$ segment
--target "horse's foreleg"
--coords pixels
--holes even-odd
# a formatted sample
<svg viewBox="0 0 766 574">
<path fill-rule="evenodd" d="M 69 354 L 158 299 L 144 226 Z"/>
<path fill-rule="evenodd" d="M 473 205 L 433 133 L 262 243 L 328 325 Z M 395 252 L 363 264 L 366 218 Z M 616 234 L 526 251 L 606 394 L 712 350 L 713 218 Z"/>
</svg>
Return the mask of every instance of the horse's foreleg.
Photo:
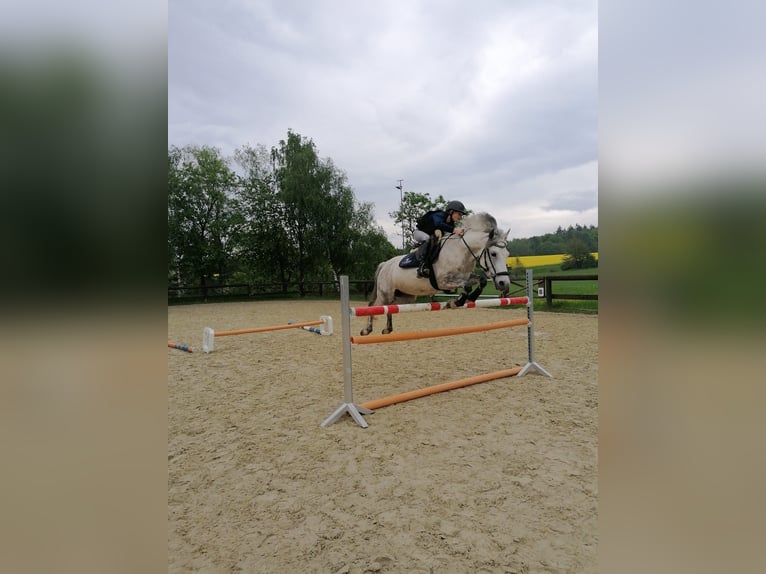
<svg viewBox="0 0 766 574">
<path fill-rule="evenodd" d="M 463 306 L 468 301 L 476 301 L 481 294 L 487 283 L 487 279 L 482 276 L 477 276 L 473 275 L 463 287 L 463 291 L 458 298 L 451 302 L 448 306 L 454 308 Z M 478 285 L 475 289 L 471 290 L 473 286 L 477 281 L 478 279 Z"/>
<path fill-rule="evenodd" d="M 472 284 L 470 281 L 463 286 L 463 291 L 457 298 L 448 300 L 446 307 L 452 309 L 462 307 L 465 303 L 468 297 L 468 292 Z"/>
<path fill-rule="evenodd" d="M 465 303 L 469 294 L 465 290 L 459 297 L 455 299 L 450 301 L 447 306 L 451 308 L 455 308 L 462 307 Z"/>
<path fill-rule="evenodd" d="M 468 300 L 475 302 L 479 297 L 486 286 L 488 280 L 483 276 L 479 276 L 479 285 L 467 296 Z"/>
</svg>

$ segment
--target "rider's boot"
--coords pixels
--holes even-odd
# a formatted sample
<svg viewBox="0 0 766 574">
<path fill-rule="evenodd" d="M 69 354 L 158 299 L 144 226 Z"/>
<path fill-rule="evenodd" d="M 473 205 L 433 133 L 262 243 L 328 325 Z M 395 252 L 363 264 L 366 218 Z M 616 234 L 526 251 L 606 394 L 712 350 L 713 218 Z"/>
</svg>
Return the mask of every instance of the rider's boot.
<svg viewBox="0 0 766 574">
<path fill-rule="evenodd" d="M 426 266 L 431 259 L 435 245 L 438 241 L 438 235 L 429 237 L 425 245 L 425 251 L 420 262 L 417 272 L 418 277 L 422 278 L 426 278 L 430 276 L 430 269 Z"/>
<path fill-rule="evenodd" d="M 429 268 L 426 267 L 427 261 L 424 259 L 420 264 L 417 270 L 417 276 L 420 278 L 426 278 L 430 276 L 430 272 Z"/>
</svg>

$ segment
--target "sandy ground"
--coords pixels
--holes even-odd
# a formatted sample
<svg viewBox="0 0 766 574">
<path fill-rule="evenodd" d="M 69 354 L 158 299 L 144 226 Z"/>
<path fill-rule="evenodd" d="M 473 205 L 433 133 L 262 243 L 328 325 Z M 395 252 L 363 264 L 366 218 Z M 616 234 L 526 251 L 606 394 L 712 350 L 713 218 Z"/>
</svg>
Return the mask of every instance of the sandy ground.
<svg viewBox="0 0 766 574">
<path fill-rule="evenodd" d="M 344 402 L 339 301 L 212 303 L 168 308 L 168 339 L 194 346 L 192 354 L 168 348 L 169 433 L 168 456 L 168 572 L 338 573 L 389 572 L 479 573 L 596 572 L 597 545 L 597 437 L 598 319 L 594 316 L 536 313 L 536 359 L 554 378 L 536 374 L 492 381 L 379 409 L 366 417 L 370 427 L 362 429 L 348 415 L 323 429 L 319 425 Z M 458 336 L 353 347 L 354 400 L 356 404 L 420 387 L 527 364 L 527 328 L 514 328 Z M 397 332 L 479 324 L 526 316 L 525 308 L 461 310 L 394 315 Z M 294 329 L 216 339 L 213 353 L 201 352 L 202 329 L 208 325 L 218 331 L 316 320 L 322 315 L 333 316 L 336 333 L 329 337 Z M 358 333 L 364 320 L 352 318 L 352 332 Z M 384 320 L 376 319 L 375 333 L 379 333 Z"/>
</svg>

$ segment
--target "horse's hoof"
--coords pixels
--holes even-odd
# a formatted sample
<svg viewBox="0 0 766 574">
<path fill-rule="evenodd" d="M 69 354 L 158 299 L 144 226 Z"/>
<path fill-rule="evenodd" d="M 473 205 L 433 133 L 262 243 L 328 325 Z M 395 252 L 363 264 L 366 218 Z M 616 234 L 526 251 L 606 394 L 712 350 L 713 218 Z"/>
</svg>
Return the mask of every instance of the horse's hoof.
<svg viewBox="0 0 766 574">
<path fill-rule="evenodd" d="M 382 332 L 382 334 L 386 335 L 391 333 L 393 331 L 388 329 L 383 329 Z"/>
<path fill-rule="evenodd" d="M 365 336 L 369 334 L 371 332 L 368 330 L 361 330 L 360 332 L 360 336 Z"/>
</svg>

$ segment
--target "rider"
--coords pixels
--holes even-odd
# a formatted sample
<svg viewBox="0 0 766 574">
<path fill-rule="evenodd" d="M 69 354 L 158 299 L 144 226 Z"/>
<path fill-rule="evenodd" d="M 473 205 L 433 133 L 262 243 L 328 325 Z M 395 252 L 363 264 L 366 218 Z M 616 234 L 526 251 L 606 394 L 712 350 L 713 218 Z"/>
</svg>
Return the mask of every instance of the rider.
<svg viewBox="0 0 766 574">
<path fill-rule="evenodd" d="M 419 242 L 428 242 L 424 254 L 422 249 L 417 250 L 416 255 L 420 264 L 417 271 L 418 277 L 428 277 L 430 272 L 427 266 L 433 254 L 435 247 L 443 233 L 452 233 L 462 236 L 465 230 L 456 228 L 455 224 L 460 221 L 467 211 L 464 205 L 461 201 L 449 201 L 444 210 L 429 211 L 418 222 L 418 228 L 412 236 Z"/>
</svg>

